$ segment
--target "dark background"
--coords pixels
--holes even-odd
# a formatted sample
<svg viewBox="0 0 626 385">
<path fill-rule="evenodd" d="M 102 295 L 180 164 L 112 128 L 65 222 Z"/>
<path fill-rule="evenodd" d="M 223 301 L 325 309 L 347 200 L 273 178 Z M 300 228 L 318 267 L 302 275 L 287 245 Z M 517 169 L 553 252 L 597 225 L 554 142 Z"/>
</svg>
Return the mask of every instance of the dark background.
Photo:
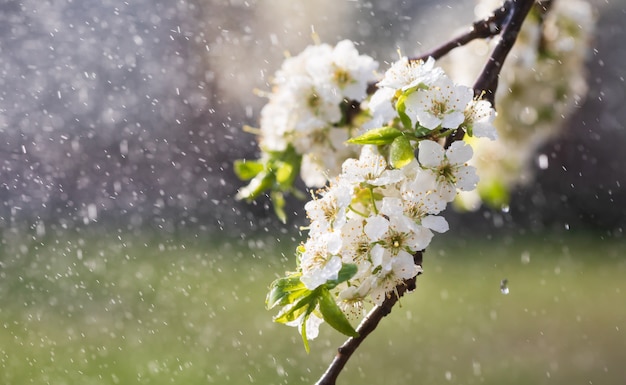
<svg viewBox="0 0 626 385">
<path fill-rule="evenodd" d="M 440 1 L 337 2 L 329 0 L 316 2 L 191 0 L 175 2 L 160 0 L 82 2 L 30 0 L 0 3 L 0 225 L 3 229 L 32 228 L 39 230 L 75 228 L 98 222 L 126 230 L 150 227 L 170 231 L 194 227 L 212 231 L 289 231 L 303 222 L 302 202 L 290 201 L 290 210 L 297 214 L 286 226 L 278 223 L 265 199 L 251 205 L 233 200 L 240 183 L 232 173 L 233 160 L 258 156 L 254 137 L 240 130 L 244 124 L 254 125 L 264 100 L 254 94 L 253 89 L 269 90 L 268 80 L 288 51 L 296 53 L 312 42 L 312 32 L 331 45 L 346 37 L 358 42 L 360 51 L 374 56 L 384 68 L 397 57 L 397 49 L 411 56 L 441 43 L 473 20 L 472 2 Z M 626 4 L 622 1 L 604 2 L 595 1 L 599 27 L 588 59 L 590 91 L 586 103 L 566 122 L 563 134 L 540 150 L 551 157 L 549 169 L 536 171 L 536 179 L 514 193 L 509 213 L 485 211 L 467 215 L 450 214 L 451 221 L 476 227 L 505 223 L 527 229 L 592 227 L 620 234 L 626 222 L 626 178 L 624 78 Z"/>
</svg>

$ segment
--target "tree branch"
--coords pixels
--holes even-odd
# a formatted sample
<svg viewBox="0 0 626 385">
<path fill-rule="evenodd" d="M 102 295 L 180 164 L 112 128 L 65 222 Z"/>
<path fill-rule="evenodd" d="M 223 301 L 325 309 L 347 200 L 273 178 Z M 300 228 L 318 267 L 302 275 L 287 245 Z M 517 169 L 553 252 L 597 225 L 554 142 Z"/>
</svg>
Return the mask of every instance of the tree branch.
<svg viewBox="0 0 626 385">
<path fill-rule="evenodd" d="M 502 66 L 508 54 L 512 48 L 516 40 L 524 20 L 530 11 L 534 3 L 534 0 L 508 0 L 507 3 L 512 3 L 512 9 L 507 21 L 504 25 L 500 36 L 500 40 L 493 51 L 481 73 L 473 86 L 475 94 L 478 95 L 485 93 L 487 100 L 494 104 L 495 93 L 498 83 L 498 77 Z"/>
<path fill-rule="evenodd" d="M 446 55 L 453 49 L 464 45 L 476 39 L 483 39 L 498 35 L 502 30 L 502 26 L 510 12 L 513 4 L 509 0 L 499 8 L 493 11 L 493 13 L 485 19 L 474 22 L 469 30 L 465 33 L 447 42 L 431 51 L 416 57 L 409 58 L 410 61 L 425 60 L 430 57 L 436 60 Z"/>
<path fill-rule="evenodd" d="M 500 39 L 491 54 L 488 60 L 473 86 L 475 97 L 483 97 L 495 106 L 495 95 L 497 88 L 499 75 L 505 60 L 512 48 L 517 38 L 523 22 L 533 6 L 535 0 L 508 0 L 501 9 L 505 9 L 508 3 L 510 6 L 510 11 L 506 18 L 500 34 Z M 446 149 L 455 141 L 462 140 L 465 134 L 464 130 L 457 130 L 454 134 L 448 137 L 445 144 Z"/>
<path fill-rule="evenodd" d="M 474 84 L 474 91 L 476 96 L 484 95 L 493 105 L 495 93 L 498 85 L 498 77 L 504 62 L 515 42 L 524 20 L 527 16 L 535 2 L 534 0 L 507 0 L 500 8 L 496 9 L 490 17 L 474 23 L 470 31 L 419 57 L 412 58 L 409 60 L 421 60 L 431 57 L 437 59 L 448 53 L 453 49 L 466 44 L 475 39 L 500 35 L 500 39 L 490 56 L 488 61 Z M 392 295 L 385 299 L 381 305 L 374 307 L 357 328 L 358 337 L 351 337 L 339 348 L 335 357 L 316 385 L 335 385 L 338 376 L 351 356 L 365 339 L 370 334 L 375 330 L 381 320 L 390 313 L 393 307 L 406 292 L 415 290 L 417 276 L 404 282 L 396 287 L 396 295 Z M 448 146 L 454 141 L 462 139 L 464 134 L 463 130 L 459 130 L 448 138 L 445 145 Z M 414 253 L 414 261 L 416 265 L 422 265 L 423 252 Z M 550 1 L 543 1 L 548 4 L 548 9 Z"/>
</svg>

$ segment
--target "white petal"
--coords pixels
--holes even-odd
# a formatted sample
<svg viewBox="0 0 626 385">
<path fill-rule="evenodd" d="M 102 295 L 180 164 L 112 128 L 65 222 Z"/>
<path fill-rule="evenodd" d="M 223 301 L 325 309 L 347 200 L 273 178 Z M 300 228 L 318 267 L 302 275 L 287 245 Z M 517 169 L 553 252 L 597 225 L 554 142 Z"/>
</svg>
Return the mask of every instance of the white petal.
<svg viewBox="0 0 626 385">
<path fill-rule="evenodd" d="M 337 256 L 333 256 L 330 261 L 327 262 L 323 269 L 323 275 L 326 277 L 326 281 L 331 280 L 337 279 L 339 270 L 340 272 L 342 265 L 341 257 Z"/>
<path fill-rule="evenodd" d="M 394 273 L 398 278 L 405 279 L 409 279 L 415 276 L 418 271 L 418 267 L 414 263 L 413 256 L 405 252 L 401 252 L 395 257 L 392 262 L 392 269 Z"/>
<path fill-rule="evenodd" d="M 368 106 L 375 120 L 377 117 L 382 124 L 390 120 L 394 117 L 396 113 L 391 101 L 394 96 L 396 91 L 391 88 L 379 88 L 372 96 L 369 101 Z"/>
<path fill-rule="evenodd" d="M 420 125 L 428 129 L 432 130 L 438 127 L 442 122 L 442 120 L 426 111 L 422 110 L 416 110 L 414 113 L 415 116 Z"/>
<path fill-rule="evenodd" d="M 324 321 L 323 319 L 317 316 L 312 312 L 306 322 L 306 332 L 308 340 L 312 340 L 316 338 L 319 334 L 319 327 Z M 298 327 L 299 332 L 302 333 L 301 323 Z"/>
<path fill-rule="evenodd" d="M 405 176 L 402 170 L 395 169 L 393 170 L 386 170 L 381 173 L 379 177 L 372 180 L 368 182 L 375 186 L 384 186 L 394 184 L 399 182 L 403 180 Z"/>
<path fill-rule="evenodd" d="M 430 215 L 422 218 L 422 226 L 426 227 L 439 233 L 443 233 L 449 230 L 449 226 L 446 220 L 440 216 Z"/>
<path fill-rule="evenodd" d="M 433 237 L 433 234 L 431 230 L 423 226 L 418 225 L 413 222 L 412 231 L 411 237 L 405 241 L 411 250 L 415 252 L 426 249 L 430 243 Z"/>
<path fill-rule="evenodd" d="M 498 135 L 497 131 L 495 127 L 492 123 L 482 122 L 475 122 L 472 127 L 474 137 L 480 137 L 487 138 L 493 140 L 498 140 Z"/>
<path fill-rule="evenodd" d="M 391 218 L 401 216 L 403 215 L 403 207 L 402 200 L 398 198 L 392 198 L 386 197 L 382 199 L 382 204 L 380 212 L 386 215 Z"/>
<path fill-rule="evenodd" d="M 441 124 L 443 128 L 455 129 L 459 127 L 463 122 L 465 120 L 465 116 L 463 112 L 461 111 L 456 111 L 447 114 L 442 118 Z"/>
<path fill-rule="evenodd" d="M 473 190 L 476 186 L 479 180 L 478 176 L 477 176 L 475 168 L 471 166 L 461 166 L 455 174 L 457 178 L 456 184 L 456 188 L 465 191 L 469 191 Z"/>
<path fill-rule="evenodd" d="M 382 266 L 384 261 L 385 248 L 380 245 L 381 244 L 376 244 L 372 249 L 370 252 L 371 259 L 373 267 L 374 266 Z"/>
<path fill-rule="evenodd" d="M 437 167 L 443 162 L 444 158 L 445 151 L 443 147 L 436 142 L 428 140 L 422 140 L 419 144 L 419 148 L 418 157 L 419 163 L 424 167 Z"/>
<path fill-rule="evenodd" d="M 456 141 L 450 146 L 446 152 L 446 156 L 450 164 L 462 164 L 468 161 L 472 158 L 473 152 L 472 147 L 464 142 L 460 141 Z"/>
<path fill-rule="evenodd" d="M 374 216 L 376 217 L 371 217 L 366 220 L 366 224 L 364 227 L 364 231 L 371 241 L 374 242 L 380 240 L 388 230 L 389 226 L 389 221 L 381 216 Z"/>
<path fill-rule="evenodd" d="M 342 240 L 341 235 L 338 230 L 334 232 L 330 233 L 329 233 L 325 240 L 326 240 L 327 249 L 328 253 L 333 254 L 338 254 L 338 253 L 341 248 L 342 244 Z"/>
</svg>

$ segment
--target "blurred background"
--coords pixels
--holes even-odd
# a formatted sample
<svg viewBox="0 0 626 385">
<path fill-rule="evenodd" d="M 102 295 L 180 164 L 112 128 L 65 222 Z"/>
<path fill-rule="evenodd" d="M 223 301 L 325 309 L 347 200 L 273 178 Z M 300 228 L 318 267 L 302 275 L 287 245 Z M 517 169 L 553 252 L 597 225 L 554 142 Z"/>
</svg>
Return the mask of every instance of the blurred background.
<svg viewBox="0 0 626 385">
<path fill-rule="evenodd" d="M 293 249 L 302 238 L 297 228 L 304 223 L 302 201 L 289 201 L 292 218 L 285 226 L 276 220 L 267 199 L 251 204 L 232 199 L 241 185 L 232 172 L 233 160 L 258 156 L 255 137 L 242 131 L 242 125 L 255 125 L 264 100 L 252 90 L 269 90 L 269 80 L 288 52 L 296 53 L 312 42 L 314 33 L 330 45 L 348 37 L 385 66 L 399 54 L 416 55 L 436 46 L 473 21 L 474 1 L 361 1 L 153 0 L 88 2 L 27 0 L 0 2 L 0 319 L 0 379 L 7 384 L 42 383 L 311 383 L 320 375 L 342 338 L 324 328 L 309 357 L 303 353 L 296 331 L 271 323 L 271 314 L 263 309 L 264 292 L 273 278 L 294 266 Z M 593 1 L 598 26 L 588 59 L 589 97 L 566 122 L 562 134 L 540 149 L 552 159 L 545 170 L 533 165 L 534 181 L 514 192 L 508 212 L 449 213 L 452 230 L 433 246 L 420 292 L 402 301 L 402 306 L 350 362 L 344 382 L 401 383 L 424 381 L 432 383 L 625 383 L 626 371 L 621 364 L 626 340 L 623 227 L 626 223 L 625 80 L 626 1 Z M 498 285 L 506 277 L 511 283 L 511 293 L 503 296 Z"/>
</svg>

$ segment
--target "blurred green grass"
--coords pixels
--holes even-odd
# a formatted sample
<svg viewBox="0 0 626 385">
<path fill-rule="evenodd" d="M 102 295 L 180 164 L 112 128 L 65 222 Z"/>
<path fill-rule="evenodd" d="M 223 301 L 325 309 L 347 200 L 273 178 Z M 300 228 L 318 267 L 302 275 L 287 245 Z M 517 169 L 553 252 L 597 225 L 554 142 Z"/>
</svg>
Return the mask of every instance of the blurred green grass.
<svg viewBox="0 0 626 385">
<path fill-rule="evenodd" d="M 325 369 L 343 337 L 324 325 L 307 356 L 295 329 L 272 323 L 263 303 L 268 284 L 285 270 L 293 268 L 294 241 L 279 242 L 273 238 L 249 240 L 103 233 L 95 235 L 74 234 L 42 239 L 17 235 L 5 236 L 0 257 L 0 384 L 313 384 Z M 425 255 L 425 274 L 419 278 L 417 291 L 406 297 L 350 360 L 338 383 L 397 384 L 417 383 L 440 384 L 626 384 L 626 242 L 598 235 L 562 233 L 545 236 L 495 236 L 490 239 L 456 239 L 449 235 L 441 236 Z M 501 294 L 500 280 L 507 278 L 510 294 Z"/>
</svg>

